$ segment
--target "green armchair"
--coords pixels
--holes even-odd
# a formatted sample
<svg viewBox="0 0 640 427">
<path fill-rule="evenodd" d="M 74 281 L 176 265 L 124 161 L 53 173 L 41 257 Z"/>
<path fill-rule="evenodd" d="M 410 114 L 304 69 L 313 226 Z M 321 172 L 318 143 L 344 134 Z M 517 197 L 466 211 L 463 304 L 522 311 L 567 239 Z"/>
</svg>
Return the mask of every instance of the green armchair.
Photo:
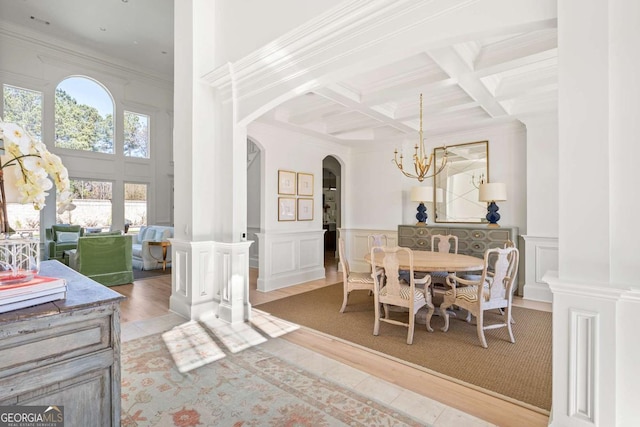
<svg viewBox="0 0 640 427">
<path fill-rule="evenodd" d="M 77 248 L 77 240 L 84 235 L 84 229 L 79 225 L 67 225 L 57 224 L 45 230 L 45 237 L 47 248 L 48 259 L 55 259 L 67 264 L 67 259 L 64 255 L 64 251 L 72 250 Z"/>
<path fill-rule="evenodd" d="M 71 252 L 69 263 L 70 267 L 82 274 L 106 286 L 110 286 L 133 283 L 132 254 L 132 235 L 88 235 L 78 239 L 76 250 Z"/>
</svg>

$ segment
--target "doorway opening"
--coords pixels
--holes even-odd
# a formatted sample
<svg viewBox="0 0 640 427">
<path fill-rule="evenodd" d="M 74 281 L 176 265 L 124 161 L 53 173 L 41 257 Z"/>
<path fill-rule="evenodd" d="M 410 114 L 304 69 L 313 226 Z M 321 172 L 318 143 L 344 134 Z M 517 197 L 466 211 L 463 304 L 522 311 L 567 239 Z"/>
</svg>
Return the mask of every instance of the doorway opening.
<svg viewBox="0 0 640 427">
<path fill-rule="evenodd" d="M 337 247 L 338 231 L 341 225 L 341 166 L 337 159 L 332 156 L 328 156 L 323 159 L 323 184 L 322 201 L 324 238 L 325 264 L 329 261 L 335 262 L 337 255 Z"/>
</svg>

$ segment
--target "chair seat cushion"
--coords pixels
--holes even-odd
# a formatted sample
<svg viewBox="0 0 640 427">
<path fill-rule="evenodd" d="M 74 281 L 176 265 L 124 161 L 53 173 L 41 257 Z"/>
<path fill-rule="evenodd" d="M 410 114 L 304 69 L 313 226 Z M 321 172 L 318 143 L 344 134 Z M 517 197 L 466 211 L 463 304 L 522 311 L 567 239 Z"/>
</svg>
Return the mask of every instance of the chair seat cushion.
<svg viewBox="0 0 640 427">
<path fill-rule="evenodd" d="M 348 279 L 350 282 L 359 283 L 373 284 L 374 282 L 373 278 L 372 278 L 370 273 L 363 273 L 351 272 L 349 275 Z"/>
<path fill-rule="evenodd" d="M 464 287 L 460 287 L 456 288 L 456 299 L 461 299 L 465 300 L 469 302 L 477 302 L 477 296 L 478 290 L 477 286 L 466 286 Z M 483 296 L 486 302 L 491 298 L 488 289 L 484 289 Z M 453 295 L 453 290 L 449 290 L 444 293 L 449 296 Z"/>
<path fill-rule="evenodd" d="M 411 287 L 408 285 L 404 285 L 400 284 L 400 296 L 402 299 L 409 300 L 411 296 Z M 414 289 L 414 301 L 416 302 L 423 301 L 425 298 L 423 291 L 418 289 Z M 381 289 L 380 294 L 382 296 L 387 296 L 387 288 L 386 286 Z"/>
</svg>

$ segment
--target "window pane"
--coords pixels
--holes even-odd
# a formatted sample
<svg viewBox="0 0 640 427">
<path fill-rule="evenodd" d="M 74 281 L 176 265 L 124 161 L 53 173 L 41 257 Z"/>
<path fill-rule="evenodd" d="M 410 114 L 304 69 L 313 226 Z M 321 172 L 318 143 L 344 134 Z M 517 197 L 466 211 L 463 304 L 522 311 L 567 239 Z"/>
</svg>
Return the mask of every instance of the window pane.
<svg viewBox="0 0 640 427">
<path fill-rule="evenodd" d="M 61 82 L 56 89 L 55 100 L 55 143 L 56 147 L 113 154 L 114 150 L 113 136 L 114 132 L 113 118 L 114 106 L 111 96 L 102 86 L 89 79 L 81 77 L 71 77 Z"/>
<path fill-rule="evenodd" d="M 143 184 L 125 183 L 125 227 L 129 233 L 135 234 L 139 231 L 140 227 L 147 224 L 147 184 Z"/>
<path fill-rule="evenodd" d="M 16 123 L 32 134 L 36 139 L 41 140 L 42 126 L 42 93 L 7 85 L 3 85 L 4 111 L 4 121 L 8 123 Z"/>
<path fill-rule="evenodd" d="M 73 199 L 76 209 L 69 211 L 57 216 L 57 223 L 65 223 L 84 226 L 88 232 L 97 231 L 109 231 L 111 227 L 112 211 L 112 182 L 96 181 L 91 181 L 71 179 L 71 189 L 74 194 Z"/>
<path fill-rule="evenodd" d="M 125 156 L 144 158 L 150 158 L 149 151 L 149 116 L 125 111 L 124 114 L 124 152 Z"/>
<path fill-rule="evenodd" d="M 42 126 L 42 93 L 13 86 L 7 85 L 3 85 L 3 113 L 5 122 L 16 123 L 33 135 L 37 139 L 41 140 Z M 40 222 L 40 211 L 35 209 L 32 204 L 7 203 L 7 214 L 10 225 L 15 231 L 22 232 L 32 232 L 37 236 L 39 232 Z"/>
</svg>

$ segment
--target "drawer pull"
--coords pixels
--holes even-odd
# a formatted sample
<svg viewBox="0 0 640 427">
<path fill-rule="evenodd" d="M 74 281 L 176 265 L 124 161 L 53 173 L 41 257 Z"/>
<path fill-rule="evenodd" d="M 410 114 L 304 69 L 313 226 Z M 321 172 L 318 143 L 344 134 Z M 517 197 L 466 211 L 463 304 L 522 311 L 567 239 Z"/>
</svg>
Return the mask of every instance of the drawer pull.
<svg viewBox="0 0 640 427">
<path fill-rule="evenodd" d="M 477 238 L 481 237 L 481 233 L 477 232 L 474 232 L 473 236 L 476 238 Z"/>
<path fill-rule="evenodd" d="M 473 247 L 474 249 L 479 250 L 481 247 L 482 246 L 478 244 L 474 244 Z"/>
</svg>

